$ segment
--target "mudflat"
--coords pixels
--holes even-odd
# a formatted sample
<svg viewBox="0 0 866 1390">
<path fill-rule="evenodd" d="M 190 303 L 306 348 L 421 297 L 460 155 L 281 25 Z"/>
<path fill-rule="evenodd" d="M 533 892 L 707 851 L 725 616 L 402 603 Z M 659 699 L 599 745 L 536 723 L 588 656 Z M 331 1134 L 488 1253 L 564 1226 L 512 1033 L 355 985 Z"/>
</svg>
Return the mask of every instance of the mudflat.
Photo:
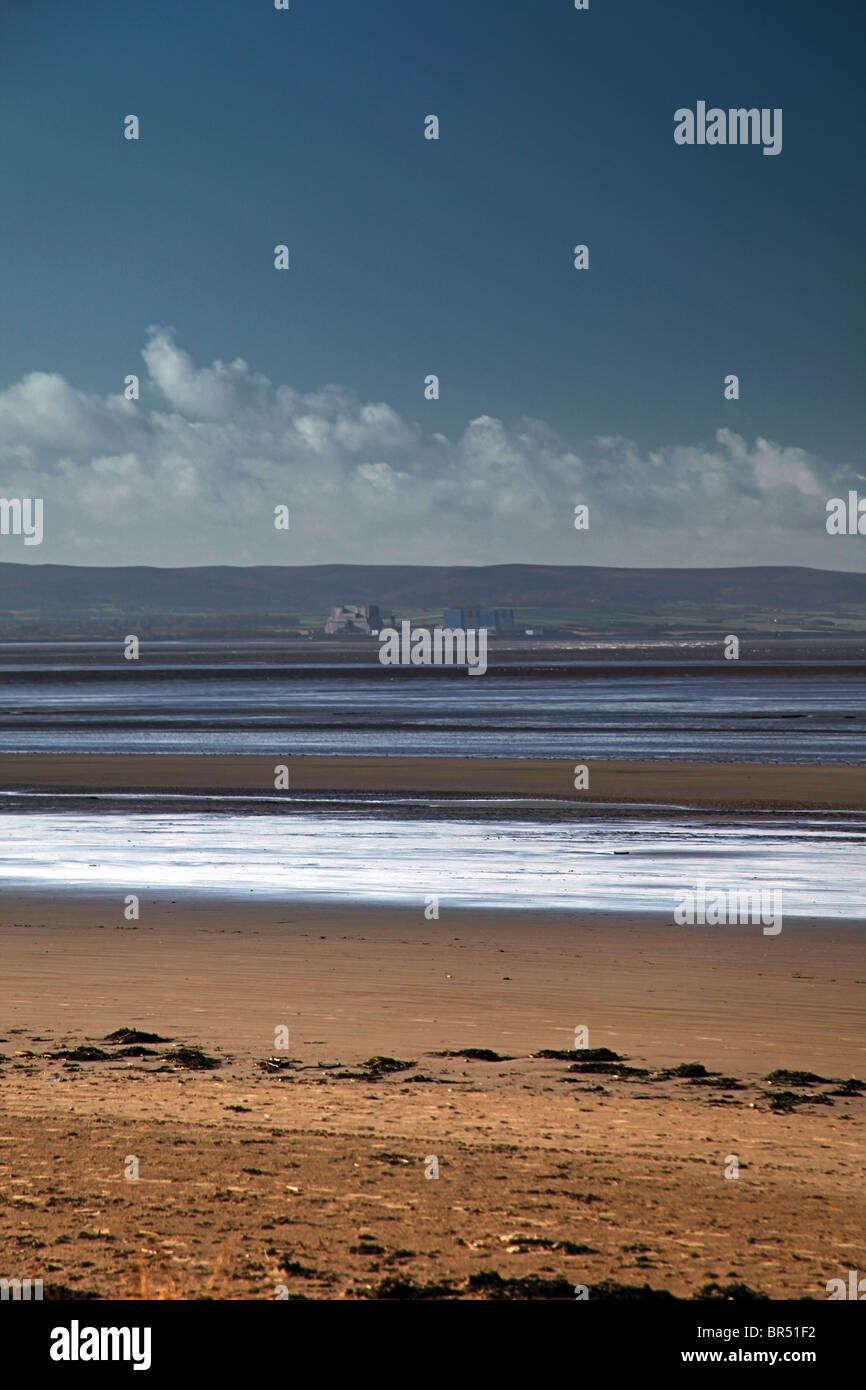
<svg viewBox="0 0 866 1390">
<path fill-rule="evenodd" d="M 690 762 L 586 761 L 577 749 L 573 760 L 394 756 L 294 756 L 276 740 L 274 757 L 253 755 L 67 754 L 0 754 L 0 790 L 50 789 L 96 793 L 112 790 L 274 792 L 276 764 L 289 768 L 289 791 L 357 791 L 545 797 L 587 803 L 642 803 L 732 809 L 858 809 L 866 805 L 866 773 L 861 766 Z M 588 786 L 575 790 L 575 766 L 588 766 Z"/>
</svg>

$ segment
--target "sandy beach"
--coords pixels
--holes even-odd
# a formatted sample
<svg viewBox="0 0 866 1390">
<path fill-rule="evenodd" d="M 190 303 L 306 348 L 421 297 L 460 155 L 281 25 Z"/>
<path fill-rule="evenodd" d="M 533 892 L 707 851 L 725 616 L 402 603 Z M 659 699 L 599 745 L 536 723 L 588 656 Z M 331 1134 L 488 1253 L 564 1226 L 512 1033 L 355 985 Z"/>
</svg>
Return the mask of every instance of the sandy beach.
<svg viewBox="0 0 866 1390">
<path fill-rule="evenodd" d="M 709 1285 L 741 1284 L 774 1297 L 825 1297 L 825 1281 L 866 1263 L 860 1217 L 865 1100 L 844 1078 L 865 1075 L 863 1015 L 866 961 L 856 924 L 803 922 L 771 939 L 748 927 L 678 928 L 648 916 L 449 913 L 430 923 L 420 911 L 146 899 L 138 922 L 126 922 L 116 897 L 31 896 L 2 896 L 0 936 L 5 975 L 0 1153 L 0 1259 L 5 1269 L 44 1278 L 58 1296 L 198 1298 L 573 1297 L 573 1287 L 648 1286 L 691 1298 Z M 105 1037 L 126 1026 L 161 1037 L 139 1056 Z M 544 1058 L 533 1053 L 572 1050 L 576 1026 L 588 1028 L 588 1046 L 619 1058 L 586 1063 L 587 1052 Z M 217 1065 L 197 1071 L 179 1048 L 198 1049 Z M 811 1073 L 825 1080 L 766 1081 L 777 1070 Z M 670 1074 L 683 1063 L 700 1065 L 694 1075 Z M 279 1027 L 288 1028 L 288 1048 L 274 1046 Z M 107 1054 L 85 1061 L 82 1046 Z"/>
<path fill-rule="evenodd" d="M 43 1280 L 53 1297 L 148 1298 L 573 1298 L 576 1285 L 601 1298 L 621 1288 L 661 1289 L 684 1299 L 735 1286 L 776 1298 L 825 1297 L 826 1281 L 866 1264 L 859 1211 L 864 1130 L 866 956 L 860 922 L 800 917 L 769 937 L 757 926 L 674 926 L 669 913 L 463 909 L 444 902 L 438 921 L 416 906 L 346 900 L 313 904 L 292 893 L 141 891 L 137 920 L 124 917 L 124 893 L 72 885 L 62 874 L 55 890 L 9 886 L 0 899 L 4 1008 L 0 1050 L 0 1265 Z M 475 794 L 482 818 L 498 796 L 570 823 L 621 806 L 648 819 L 668 808 L 712 826 L 736 818 L 863 808 L 863 769 L 850 766 L 603 762 L 590 766 L 590 788 L 576 792 L 572 761 L 480 758 L 139 755 L 2 754 L 0 786 L 73 816 L 113 807 L 112 793 L 134 797 L 125 835 L 161 793 L 181 793 L 175 808 L 260 810 L 255 797 L 273 793 L 276 761 L 291 769 L 285 814 L 303 816 L 304 792 L 417 796 L 431 817 Z"/>
</svg>

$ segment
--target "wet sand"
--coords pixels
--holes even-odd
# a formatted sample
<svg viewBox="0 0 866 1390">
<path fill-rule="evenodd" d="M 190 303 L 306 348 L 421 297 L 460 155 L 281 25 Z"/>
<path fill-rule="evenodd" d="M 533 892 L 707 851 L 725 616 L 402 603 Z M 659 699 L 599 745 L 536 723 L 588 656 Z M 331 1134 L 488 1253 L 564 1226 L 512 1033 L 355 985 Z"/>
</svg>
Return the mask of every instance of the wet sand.
<svg viewBox="0 0 866 1390">
<path fill-rule="evenodd" d="M 863 1017 L 866 953 L 856 924 L 799 922 L 772 939 L 749 927 L 677 928 L 647 916 L 446 913 L 431 923 L 418 911 L 142 899 L 139 922 L 124 921 L 121 899 L 14 895 L 0 900 L 0 947 L 4 962 L 0 1144 L 0 1262 L 4 1271 L 106 1296 L 274 1298 L 280 1285 L 294 1297 L 363 1297 L 440 1284 L 459 1297 L 526 1296 L 531 1275 L 560 1290 L 612 1280 L 693 1295 L 705 1284 L 741 1282 L 776 1297 L 825 1297 L 825 1281 L 866 1265 L 860 1218 L 865 1099 L 834 1094 L 841 1078 L 866 1075 Z M 185 1070 L 168 1043 L 153 1044 L 154 1056 L 123 1056 L 104 1036 L 126 1024 L 202 1049 L 221 1064 L 208 1072 Z M 571 1061 L 531 1057 L 541 1049 L 571 1049 L 576 1024 L 588 1027 L 590 1048 L 606 1047 L 646 1074 L 570 1072 Z M 761 1078 L 777 1068 L 812 1071 L 828 1082 L 774 1087 Z M 110 1058 L 77 1062 L 45 1054 L 95 1041 Z M 683 1062 L 700 1062 L 721 1084 L 663 1074 Z M 361 1064 L 379 1055 L 414 1065 L 378 1075 Z M 773 1109 L 773 1095 L 787 1088 L 809 1100 L 789 1111 Z M 499 1061 L 431 1055 L 464 1048 L 493 1049 Z M 289 1049 L 275 1052 L 275 1028 L 289 1028 Z M 271 1073 L 259 1065 L 272 1055 L 293 1064 Z M 123 1177 L 130 1155 L 139 1159 L 139 1180 Z M 724 1177 L 732 1155 L 740 1162 L 738 1179 Z M 432 1156 L 439 1162 L 439 1179 L 424 1178 Z"/>
<path fill-rule="evenodd" d="M 37 788 L 96 793 L 111 790 L 273 792 L 276 764 L 289 768 L 290 791 L 359 791 L 451 795 L 472 794 L 546 797 L 581 802 L 676 805 L 725 809 L 862 809 L 866 803 L 866 773 L 861 766 L 609 761 L 590 763 L 577 751 L 573 760 L 461 758 L 291 756 L 289 739 L 282 750 L 276 738 L 274 757 L 247 755 L 0 754 L 0 791 Z M 585 790 L 575 791 L 574 767 L 581 762 L 589 768 L 589 784 Z"/>
</svg>

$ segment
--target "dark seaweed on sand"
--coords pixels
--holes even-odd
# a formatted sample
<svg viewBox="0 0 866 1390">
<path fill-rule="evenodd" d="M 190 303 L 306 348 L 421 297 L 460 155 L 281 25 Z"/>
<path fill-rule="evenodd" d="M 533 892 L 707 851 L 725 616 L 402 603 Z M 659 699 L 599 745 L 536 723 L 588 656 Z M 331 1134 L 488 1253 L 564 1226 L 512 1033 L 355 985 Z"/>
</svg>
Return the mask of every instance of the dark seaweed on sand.
<svg viewBox="0 0 866 1390">
<path fill-rule="evenodd" d="M 620 1055 L 606 1048 L 584 1049 L 544 1049 L 530 1055 L 536 1059 L 574 1061 L 578 1056 L 584 1062 L 597 1061 L 604 1061 L 617 1062 L 622 1061 Z"/>
<path fill-rule="evenodd" d="M 547 1278 L 539 1275 L 516 1276 L 504 1278 L 496 1271 L 481 1271 L 469 1276 L 468 1289 L 472 1292 L 483 1292 L 488 1299 L 496 1301 L 506 1300 L 575 1299 L 574 1285 L 562 1277 Z"/>
<path fill-rule="evenodd" d="M 764 1093 L 770 1102 L 769 1110 L 788 1114 L 793 1111 L 799 1106 L 807 1104 L 821 1104 L 832 1105 L 832 1101 L 827 1095 L 801 1094 L 789 1091 L 783 1091 L 774 1093 Z"/>
<path fill-rule="evenodd" d="M 439 1057 L 451 1057 L 490 1062 L 501 1062 L 513 1060 L 512 1058 L 500 1055 L 493 1050 L 485 1048 L 470 1047 L 462 1049 L 440 1051 L 430 1054 Z"/>
<path fill-rule="evenodd" d="M 459 1297 L 458 1291 L 448 1284 L 432 1283 L 423 1285 L 415 1284 L 412 1280 L 390 1275 L 380 1283 L 367 1297 L 386 1300 L 428 1300 L 454 1298 Z"/>
<path fill-rule="evenodd" d="M 157 1034 L 139 1030 L 133 1027 L 126 1026 L 117 1029 L 105 1036 L 104 1041 L 113 1043 L 137 1044 L 171 1042 L 172 1039 L 163 1037 Z"/>
<path fill-rule="evenodd" d="M 866 1087 L 866 1083 L 856 1078 L 851 1077 L 840 1083 L 839 1088 L 829 1093 L 834 1096 L 860 1096 Z"/>
<path fill-rule="evenodd" d="M 647 1284 L 641 1285 L 626 1285 L 609 1280 L 588 1286 L 588 1294 L 590 1299 L 599 1299 L 623 1301 L 667 1301 L 676 1300 L 676 1296 L 666 1290 L 654 1289 Z"/>
<path fill-rule="evenodd" d="M 89 1045 L 81 1045 L 73 1049 L 63 1049 L 46 1054 L 53 1059 L 63 1059 L 76 1062 L 90 1062 L 110 1059 L 112 1055 L 97 1047 Z"/>
<path fill-rule="evenodd" d="M 829 1084 L 829 1079 L 820 1076 L 812 1072 L 782 1069 L 777 1069 L 764 1078 L 769 1083 L 789 1086 L 808 1086 L 822 1084 Z"/>
<path fill-rule="evenodd" d="M 567 1069 L 571 1073 L 594 1074 L 603 1074 L 626 1078 L 636 1076 L 647 1076 L 651 1074 L 645 1069 L 629 1066 L 624 1063 L 600 1062 L 582 1062 L 574 1063 Z"/>
<path fill-rule="evenodd" d="M 742 1282 L 737 1282 L 722 1286 L 717 1283 L 713 1282 L 703 1285 L 694 1296 L 697 1300 L 705 1300 L 748 1301 L 759 1300 L 767 1300 L 770 1296 L 760 1291 L 754 1291 Z"/>
<path fill-rule="evenodd" d="M 575 1301 L 575 1285 L 563 1277 L 546 1277 L 538 1274 L 504 1277 L 495 1270 L 485 1270 L 471 1275 L 461 1289 L 449 1283 L 417 1284 L 405 1277 L 388 1277 L 366 1296 L 376 1299 L 410 1300 L 458 1299 L 465 1294 L 479 1294 L 491 1301 L 562 1300 Z M 623 1285 L 611 1280 L 587 1286 L 589 1299 L 676 1301 L 676 1296 L 665 1290 L 656 1290 L 649 1286 Z"/>
<path fill-rule="evenodd" d="M 359 1063 L 359 1066 L 365 1068 L 371 1075 L 380 1075 L 408 1070 L 417 1064 L 413 1061 L 403 1061 L 390 1057 L 377 1055 Z"/>
<path fill-rule="evenodd" d="M 742 1090 L 746 1088 L 743 1083 L 734 1078 L 712 1074 L 702 1077 L 693 1077 L 689 1080 L 691 1085 L 708 1087 L 726 1090 Z"/>
<path fill-rule="evenodd" d="M 278 1262 L 278 1268 L 288 1274 L 297 1277 L 329 1283 L 334 1282 L 336 1276 L 330 1272 L 317 1270 L 303 1264 L 285 1254 Z"/>
<path fill-rule="evenodd" d="M 98 1300 L 102 1296 L 97 1292 L 85 1289 L 73 1289 L 63 1284 L 48 1283 L 43 1286 L 43 1300 L 66 1301 Z"/>
<path fill-rule="evenodd" d="M 483 1291 L 490 1300 L 544 1299 L 576 1299 L 575 1286 L 564 1278 L 545 1278 L 538 1275 L 504 1278 L 497 1271 L 482 1271 L 469 1277 L 469 1288 L 473 1291 Z M 647 1285 L 640 1286 L 619 1284 L 614 1280 L 586 1286 L 588 1298 L 592 1300 L 672 1300 L 676 1297 L 665 1290 L 656 1290 Z"/>
<path fill-rule="evenodd" d="M 221 1065 L 221 1060 L 207 1055 L 200 1048 L 181 1046 L 165 1054 L 166 1060 L 176 1066 L 191 1070 L 211 1070 Z"/>
</svg>

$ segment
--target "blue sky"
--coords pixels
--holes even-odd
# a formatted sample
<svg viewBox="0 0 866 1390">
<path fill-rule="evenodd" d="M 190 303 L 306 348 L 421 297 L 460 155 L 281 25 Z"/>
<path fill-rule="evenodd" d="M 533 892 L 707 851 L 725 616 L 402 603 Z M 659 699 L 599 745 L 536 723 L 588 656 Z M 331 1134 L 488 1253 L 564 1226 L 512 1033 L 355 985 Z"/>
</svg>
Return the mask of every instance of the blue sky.
<svg viewBox="0 0 866 1390">
<path fill-rule="evenodd" d="M 458 559 L 671 563 L 672 539 L 696 563 L 797 563 L 808 536 L 812 563 L 859 568 L 862 538 L 824 538 L 807 483 L 786 501 L 755 508 L 755 489 L 783 487 L 788 451 L 827 497 L 862 475 L 863 222 L 858 75 L 866 23 L 862 6 L 789 0 L 595 0 L 581 13 L 568 1 L 292 0 L 289 13 L 264 0 L 143 0 L 138 4 L 4 1 L 0 21 L 0 174 L 4 191 L 0 272 L 0 482 L 9 494 L 15 459 L 41 474 L 70 523 L 47 531 L 43 548 L 1 558 L 114 563 L 136 537 L 136 561 L 187 563 L 276 561 L 278 539 L 257 532 L 276 480 L 295 505 L 292 561 L 355 559 Z M 241 358 L 257 376 L 297 394 L 291 418 L 307 420 L 326 385 L 345 393 L 340 420 L 383 402 L 398 420 L 339 463 L 317 433 L 313 454 L 268 452 L 274 409 L 236 447 L 262 495 L 230 539 L 218 516 L 239 476 L 225 437 L 213 443 L 213 474 L 201 453 L 170 464 L 188 480 L 157 526 L 164 453 L 142 447 L 103 418 L 126 373 L 142 372 L 141 414 L 180 410 L 194 434 L 199 401 L 164 390 L 167 380 Z M 493 516 L 487 535 L 410 547 L 402 524 L 407 493 L 430 487 L 413 518 L 458 501 L 470 421 L 502 423 L 484 430 L 489 468 L 510 460 L 478 512 Z M 756 148 L 680 148 L 673 142 L 673 112 L 697 102 L 784 109 L 784 151 L 771 159 Z M 319 456 L 334 488 L 357 485 L 356 467 L 382 493 L 366 520 L 313 504 L 310 486 Z M 106 474 L 138 515 L 120 519 L 113 543 L 98 510 L 74 503 Z M 672 509 L 662 472 L 687 489 L 708 467 L 718 482 L 694 496 L 699 509 L 717 505 L 720 530 Z M 147 378 L 141 355 L 150 325 L 174 329 L 162 386 Z M 568 507 L 594 500 L 599 526 L 578 555 Z M 72 409 L 55 377 L 93 419 L 64 442 L 62 414 Z M 444 435 L 450 486 L 438 492 L 435 435 Z M 572 269 L 574 243 L 590 245 L 590 271 Z M 184 495 L 197 500 L 198 539 L 181 513 Z M 273 270 L 273 246 L 290 245 L 291 271 Z M 126 113 L 140 115 L 141 140 L 121 138 Z M 423 400 L 424 376 L 440 375 L 441 400 Z M 738 373 L 741 400 L 723 400 L 723 378 Z M 422 139 L 428 112 L 441 119 L 440 141 Z M 521 528 L 518 512 L 536 506 L 548 512 Z M 403 488 L 377 466 L 415 478 Z M 776 450 L 768 473 L 759 440 Z M 637 552 L 623 530 L 642 530 Z M 127 460 L 95 471 L 93 459 Z"/>
</svg>

